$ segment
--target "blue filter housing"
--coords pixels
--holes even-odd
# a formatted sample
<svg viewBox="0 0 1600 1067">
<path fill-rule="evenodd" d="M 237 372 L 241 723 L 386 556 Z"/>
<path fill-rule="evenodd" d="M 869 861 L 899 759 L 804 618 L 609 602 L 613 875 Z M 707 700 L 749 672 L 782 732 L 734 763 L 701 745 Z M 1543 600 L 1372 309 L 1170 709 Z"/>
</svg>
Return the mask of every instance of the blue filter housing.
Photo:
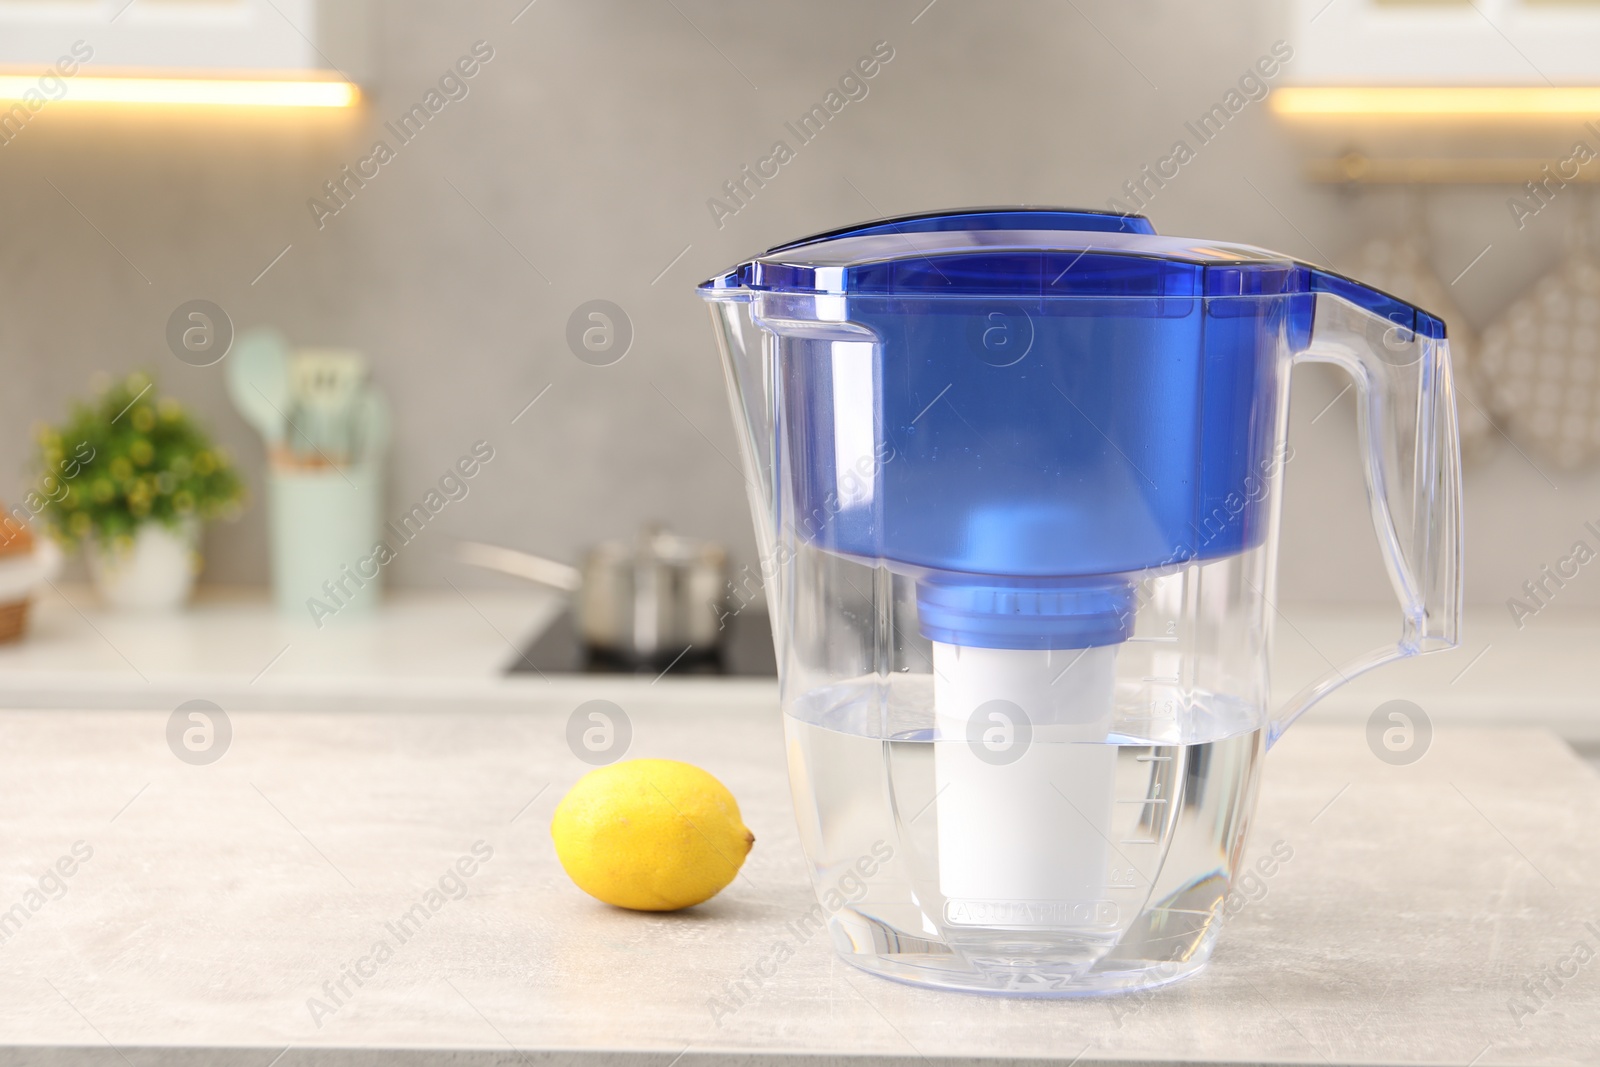
<svg viewBox="0 0 1600 1067">
<path fill-rule="evenodd" d="M 841 230 L 780 246 L 703 286 L 750 292 L 756 321 L 783 339 L 784 357 L 775 363 L 779 445 L 795 512 L 787 517 L 805 541 L 831 553 L 887 563 L 916 578 L 920 625 L 928 639 L 961 646 L 1008 649 L 1087 648 L 1126 641 L 1134 622 L 1134 582 L 1146 572 L 1233 555 L 1262 544 L 1269 526 L 1265 494 L 1254 490 L 1274 462 L 1276 404 L 1281 342 L 1304 348 L 1317 292 L 1335 292 L 1404 329 L 1442 338 L 1439 320 L 1369 288 L 1265 250 L 1156 236 L 1142 217 L 1056 209 L 987 209 L 907 217 Z"/>
</svg>

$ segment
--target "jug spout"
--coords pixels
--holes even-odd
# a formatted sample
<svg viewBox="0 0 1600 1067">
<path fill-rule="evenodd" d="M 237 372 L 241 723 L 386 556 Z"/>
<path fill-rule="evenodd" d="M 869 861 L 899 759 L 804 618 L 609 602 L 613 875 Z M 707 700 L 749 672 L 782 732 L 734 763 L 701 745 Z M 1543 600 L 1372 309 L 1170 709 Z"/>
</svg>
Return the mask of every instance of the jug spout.
<svg viewBox="0 0 1600 1067">
<path fill-rule="evenodd" d="M 773 454 L 776 424 L 767 335 L 755 325 L 750 316 L 750 297 L 745 292 L 717 290 L 707 301 L 712 318 L 742 460 L 742 465 L 764 574 L 777 574 L 776 537 L 774 522 L 776 496 Z M 768 596 L 776 635 L 780 614 L 774 610 Z"/>
</svg>

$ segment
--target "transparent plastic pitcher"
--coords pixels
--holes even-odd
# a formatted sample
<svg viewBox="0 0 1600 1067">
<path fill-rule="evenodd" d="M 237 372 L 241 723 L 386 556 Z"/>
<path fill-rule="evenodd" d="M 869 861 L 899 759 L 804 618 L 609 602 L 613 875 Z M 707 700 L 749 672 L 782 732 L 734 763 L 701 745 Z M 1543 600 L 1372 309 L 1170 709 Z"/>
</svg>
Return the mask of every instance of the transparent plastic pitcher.
<svg viewBox="0 0 1600 1067">
<path fill-rule="evenodd" d="M 1058 996 L 1147 988 L 1193 974 L 1208 962 L 1250 824 L 1262 754 L 1295 718 L 1337 685 L 1381 663 L 1456 645 L 1460 574 L 1459 450 L 1448 347 L 1438 318 L 1344 277 L 1253 247 L 1156 236 L 1144 218 L 1064 210 L 999 209 L 916 216 L 863 225 L 776 248 L 700 286 L 714 314 L 744 456 L 776 643 L 793 799 L 821 910 L 839 953 L 861 969 L 910 982 L 969 991 Z M 1337 364 L 1353 378 L 1372 519 L 1401 611 L 1398 641 L 1334 670 L 1278 708 L 1269 707 L 1267 665 L 1291 367 L 1306 360 Z"/>
</svg>

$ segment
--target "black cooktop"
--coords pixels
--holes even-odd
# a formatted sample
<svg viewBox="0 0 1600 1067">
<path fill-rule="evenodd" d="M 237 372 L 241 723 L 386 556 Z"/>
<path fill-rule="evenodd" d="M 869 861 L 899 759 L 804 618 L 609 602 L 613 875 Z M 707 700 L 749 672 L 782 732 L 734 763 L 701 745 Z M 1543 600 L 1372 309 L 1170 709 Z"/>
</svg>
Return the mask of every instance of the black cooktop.
<svg viewBox="0 0 1600 1067">
<path fill-rule="evenodd" d="M 676 650 L 652 662 L 637 663 L 584 647 L 570 611 L 563 611 L 548 628 L 534 638 L 527 648 L 509 665 L 508 673 L 619 674 L 689 676 L 776 677 L 776 665 L 770 621 L 766 609 L 758 604 L 726 619 L 723 646 L 712 651 L 691 646 L 685 650 Z"/>
</svg>

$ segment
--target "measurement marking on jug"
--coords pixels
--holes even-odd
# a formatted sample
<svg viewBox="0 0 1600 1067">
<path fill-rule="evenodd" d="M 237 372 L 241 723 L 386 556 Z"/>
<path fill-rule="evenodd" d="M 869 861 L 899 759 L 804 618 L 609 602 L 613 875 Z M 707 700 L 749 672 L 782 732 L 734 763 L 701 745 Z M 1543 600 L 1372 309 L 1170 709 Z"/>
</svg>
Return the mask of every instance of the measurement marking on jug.
<svg viewBox="0 0 1600 1067">
<path fill-rule="evenodd" d="M 1170 762 L 1173 758 L 1169 755 L 1159 755 L 1150 754 L 1146 755 L 1140 755 L 1135 757 L 1135 762 Z"/>
<path fill-rule="evenodd" d="M 1182 680 L 1177 676 L 1147 676 L 1140 679 L 1145 682 L 1152 682 L 1170 684 L 1179 684 Z"/>
<path fill-rule="evenodd" d="M 1164 805 L 1169 803 L 1169 799 L 1159 798 L 1131 798 L 1129 799 L 1117 799 L 1113 802 L 1120 804 L 1159 804 Z"/>
<path fill-rule="evenodd" d="M 1145 845 L 1157 845 L 1160 843 L 1158 839 L 1153 838 L 1149 839 L 1121 839 L 1119 843 L 1122 844 Z"/>
</svg>

